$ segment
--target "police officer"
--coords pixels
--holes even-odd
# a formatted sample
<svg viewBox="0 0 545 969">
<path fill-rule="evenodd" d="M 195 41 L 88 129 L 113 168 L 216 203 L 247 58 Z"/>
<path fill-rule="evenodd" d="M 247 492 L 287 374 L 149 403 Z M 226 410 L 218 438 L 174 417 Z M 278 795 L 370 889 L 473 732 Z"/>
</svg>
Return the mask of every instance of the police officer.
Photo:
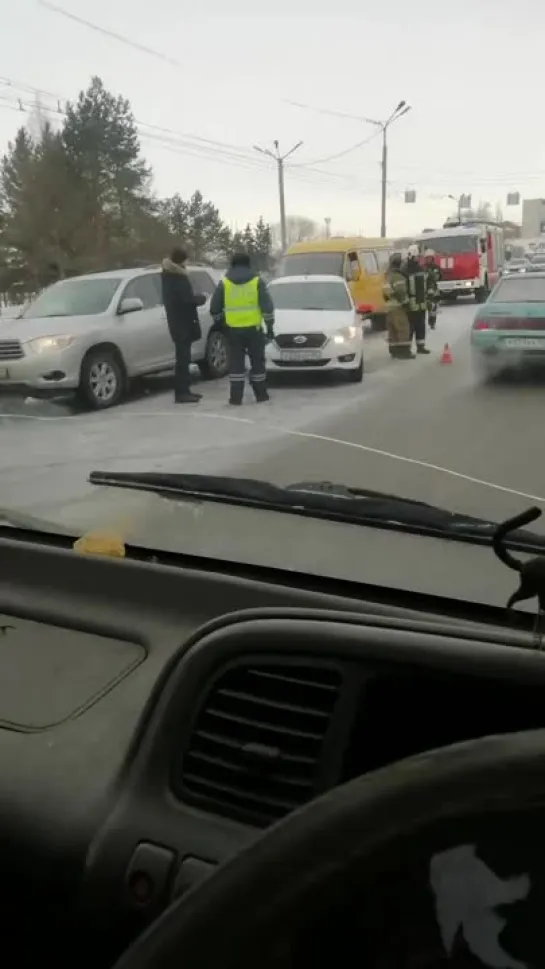
<svg viewBox="0 0 545 969">
<path fill-rule="evenodd" d="M 385 276 L 385 283 L 383 289 L 383 293 L 386 305 L 389 351 L 392 358 L 399 359 L 414 359 L 414 355 L 411 351 L 411 340 L 409 319 L 408 315 L 409 299 L 407 278 L 402 270 L 402 257 L 400 253 L 393 253 L 389 261 L 389 266 Z"/>
<path fill-rule="evenodd" d="M 407 277 L 409 300 L 409 316 L 411 343 L 414 336 L 417 354 L 428 354 L 431 352 L 426 347 L 426 321 L 427 299 L 427 271 L 420 266 L 419 251 L 417 244 L 411 244 L 407 252 L 407 261 L 405 269 Z"/>
<path fill-rule="evenodd" d="M 269 400 L 266 384 L 265 353 L 266 339 L 274 340 L 274 306 L 265 282 L 252 270 L 250 258 L 247 253 L 239 252 L 232 256 L 229 269 L 218 285 L 212 297 L 210 311 L 215 321 L 225 324 L 229 342 L 229 355 L 230 405 L 240 405 L 243 399 L 245 383 L 245 359 L 248 354 L 250 361 L 250 382 L 256 401 L 260 403 Z M 267 338 L 263 330 L 263 323 L 266 327 Z"/>
<path fill-rule="evenodd" d="M 436 261 L 433 249 L 427 249 L 425 253 L 425 266 L 427 273 L 427 299 L 428 325 L 430 329 L 434 330 L 436 326 L 437 315 L 440 298 L 439 282 L 442 277 L 441 271 Z"/>
</svg>

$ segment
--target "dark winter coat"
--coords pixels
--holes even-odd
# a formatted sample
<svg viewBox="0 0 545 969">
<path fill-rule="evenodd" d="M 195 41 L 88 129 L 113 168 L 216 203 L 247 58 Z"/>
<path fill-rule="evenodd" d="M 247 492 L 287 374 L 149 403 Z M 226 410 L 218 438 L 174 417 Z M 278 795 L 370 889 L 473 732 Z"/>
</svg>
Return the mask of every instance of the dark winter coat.
<svg viewBox="0 0 545 969">
<path fill-rule="evenodd" d="M 188 340 L 193 343 L 201 338 L 201 330 L 197 308 L 206 302 L 206 296 L 194 293 L 191 282 L 185 269 L 168 258 L 163 261 L 161 278 L 163 302 L 165 309 L 169 330 L 174 343 L 178 340 Z"/>
</svg>

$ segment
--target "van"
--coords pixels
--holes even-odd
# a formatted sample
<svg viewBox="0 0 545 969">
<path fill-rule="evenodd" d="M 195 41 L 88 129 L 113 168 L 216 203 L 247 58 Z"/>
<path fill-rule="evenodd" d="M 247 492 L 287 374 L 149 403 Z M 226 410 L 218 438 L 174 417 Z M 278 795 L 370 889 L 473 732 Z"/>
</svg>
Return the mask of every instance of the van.
<svg viewBox="0 0 545 969">
<path fill-rule="evenodd" d="M 371 318 L 373 329 L 380 330 L 385 329 L 386 323 L 383 289 L 385 274 L 390 256 L 394 249 L 393 240 L 359 237 L 335 237 L 330 238 L 297 243 L 290 246 L 280 264 L 277 276 L 328 275 L 339 275 L 347 281 L 355 304 L 360 314 Z"/>
</svg>

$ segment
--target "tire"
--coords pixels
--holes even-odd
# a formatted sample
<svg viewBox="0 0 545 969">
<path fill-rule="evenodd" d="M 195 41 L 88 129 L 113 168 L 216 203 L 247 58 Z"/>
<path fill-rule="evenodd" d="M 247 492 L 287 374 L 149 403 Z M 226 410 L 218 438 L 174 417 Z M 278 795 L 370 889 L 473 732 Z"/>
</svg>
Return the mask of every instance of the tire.
<svg viewBox="0 0 545 969">
<path fill-rule="evenodd" d="M 362 383 L 364 374 L 364 369 L 363 352 L 360 359 L 360 363 L 358 367 L 352 370 L 346 371 L 347 378 L 348 383 Z"/>
<path fill-rule="evenodd" d="M 477 304 L 481 304 L 485 302 L 488 297 L 490 290 L 489 291 L 488 281 L 486 281 L 484 286 L 479 288 L 475 290 L 475 301 Z"/>
<path fill-rule="evenodd" d="M 126 384 L 126 376 L 123 364 L 116 352 L 107 348 L 101 349 L 90 350 L 83 360 L 80 377 L 78 395 L 83 402 L 95 410 L 105 410 L 118 404 L 124 395 Z"/>
<path fill-rule="evenodd" d="M 217 379 L 226 376 L 228 372 L 228 347 L 226 335 L 221 329 L 215 328 L 210 332 L 207 340 L 204 359 L 198 362 L 198 366 L 203 379 Z"/>
</svg>

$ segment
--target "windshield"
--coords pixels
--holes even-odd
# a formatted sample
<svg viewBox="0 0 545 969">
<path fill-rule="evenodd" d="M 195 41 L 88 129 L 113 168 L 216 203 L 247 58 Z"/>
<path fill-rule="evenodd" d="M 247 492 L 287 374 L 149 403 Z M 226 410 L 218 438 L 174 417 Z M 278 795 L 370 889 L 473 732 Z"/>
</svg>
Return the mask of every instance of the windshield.
<svg viewBox="0 0 545 969">
<path fill-rule="evenodd" d="M 344 284 L 324 281 L 310 281 L 306 282 L 278 282 L 271 285 L 270 290 L 274 305 L 276 310 L 285 310 L 348 311 L 352 308 L 352 304 Z"/>
<path fill-rule="evenodd" d="M 323 275 L 343 275 L 344 253 L 336 252 L 311 252 L 288 255 L 280 262 L 278 276 Z"/>
<path fill-rule="evenodd" d="M 22 315 L 27 318 L 40 318 L 62 316 L 84 316 L 104 313 L 108 308 L 121 282 L 120 278 L 109 278 L 99 279 L 77 279 L 59 282 L 48 288 L 27 307 Z"/>
<path fill-rule="evenodd" d="M 537 278 L 525 275 L 518 276 L 502 280 L 493 293 L 490 298 L 490 302 L 507 303 L 532 302 L 545 303 L 545 274 Z"/>
<path fill-rule="evenodd" d="M 406 19 L 393 9 L 389 24 L 377 5 L 355 5 L 349 17 L 334 3 L 325 12 L 278 4 L 244 13 L 235 5 L 221 18 L 194 5 L 119 6 L 106 17 L 106 5 L 72 4 L 82 23 L 61 12 L 69 2 L 38 0 L 29 16 L 11 17 L 3 51 L 0 190 L 0 515 L 79 537 L 89 531 L 112 531 L 147 549 L 246 562 L 249 573 L 260 565 L 365 580 L 456 597 L 456 584 L 427 562 L 431 539 L 407 537 L 388 495 L 497 523 L 545 500 L 545 450 L 540 439 L 545 395 L 545 276 L 528 266 L 514 272 L 522 252 L 545 259 L 545 201 L 540 198 L 541 98 L 526 72 L 540 63 L 541 31 L 521 21 L 519 41 L 501 13 L 484 26 L 458 5 L 430 18 L 417 2 Z M 210 495 L 181 500 L 90 482 L 93 471 L 251 479 L 273 486 L 332 486 L 382 494 L 382 529 L 341 523 L 323 509 L 298 516 L 208 500 Z M 502 576 L 468 545 L 456 550 L 456 569 L 477 601 L 486 585 L 504 603 L 516 576 Z M 504 99 L 477 95 L 476 79 L 498 77 L 505 65 L 524 93 L 508 113 Z M 416 239 L 421 263 L 407 257 Z M 350 541 L 359 547 L 355 557 L 345 555 Z M 491 70 L 482 51 L 494 51 Z M 531 529 L 545 534 L 542 518 Z"/>
<path fill-rule="evenodd" d="M 478 253 L 478 238 L 474 235 L 470 235 L 466 236 L 453 234 L 452 236 L 425 238 L 425 247 L 433 249 L 436 254 L 441 255 L 466 254 Z"/>
</svg>

